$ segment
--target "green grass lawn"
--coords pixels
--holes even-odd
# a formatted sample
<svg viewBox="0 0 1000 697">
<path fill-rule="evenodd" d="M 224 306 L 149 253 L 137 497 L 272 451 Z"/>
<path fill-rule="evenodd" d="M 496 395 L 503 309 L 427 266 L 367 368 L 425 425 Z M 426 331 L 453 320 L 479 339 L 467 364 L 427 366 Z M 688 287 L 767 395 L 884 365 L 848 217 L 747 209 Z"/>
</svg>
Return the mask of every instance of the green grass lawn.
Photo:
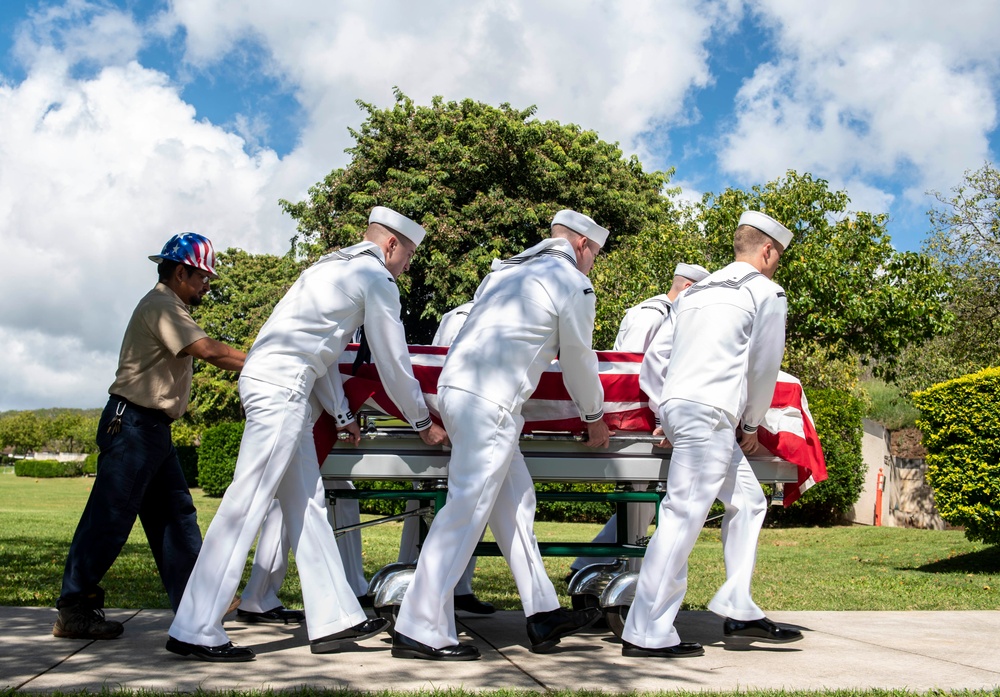
<svg viewBox="0 0 1000 697">
<path fill-rule="evenodd" d="M 754 586 L 755 601 L 768 610 L 1000 610 L 1000 547 L 971 543 L 958 531 L 930 531 L 890 528 L 836 527 L 830 528 L 765 529 L 761 536 Z M 35 480 L 0 473 L 0 605 L 51 606 L 58 595 L 66 552 L 93 480 L 88 478 Z M 103 582 L 109 607 L 169 607 L 140 525 L 136 526 L 123 552 Z M 686 608 L 703 610 L 724 576 L 719 529 L 705 529 L 690 561 Z M 501 558 L 480 558 L 474 585 L 476 593 L 504 609 L 521 608 L 508 568 Z M 388 523 L 363 531 L 365 572 L 370 577 L 379 567 L 396 560 L 401 523 Z M 538 523 L 535 530 L 539 541 L 588 541 L 600 529 L 596 524 Z M 563 578 L 569 570 L 570 558 L 546 558 L 547 569 L 559 592 L 565 593 Z M 193 491 L 202 529 L 206 529 L 220 502 Z M 281 598 L 289 607 L 301 607 L 300 586 L 292 565 Z"/>
</svg>

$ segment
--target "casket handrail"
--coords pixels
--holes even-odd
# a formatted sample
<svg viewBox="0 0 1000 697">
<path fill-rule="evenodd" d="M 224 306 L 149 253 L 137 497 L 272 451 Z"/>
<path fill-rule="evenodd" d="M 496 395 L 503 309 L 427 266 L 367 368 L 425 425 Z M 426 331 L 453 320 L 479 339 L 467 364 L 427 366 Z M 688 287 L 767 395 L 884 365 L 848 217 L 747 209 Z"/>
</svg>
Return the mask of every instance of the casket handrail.
<svg viewBox="0 0 1000 697">
<path fill-rule="evenodd" d="M 646 433 L 626 432 L 612 436 L 607 450 L 586 447 L 583 434 L 547 432 L 522 433 L 520 445 L 528 470 L 535 481 L 560 482 L 597 482 L 666 481 L 671 449 L 657 447 L 662 438 Z M 359 446 L 337 442 L 321 463 L 321 476 L 329 480 L 401 480 L 446 479 L 450 448 L 426 445 L 412 429 L 401 427 L 377 427 L 363 432 Z M 765 451 L 748 459 L 759 481 L 772 484 L 797 481 L 797 467 Z"/>
</svg>

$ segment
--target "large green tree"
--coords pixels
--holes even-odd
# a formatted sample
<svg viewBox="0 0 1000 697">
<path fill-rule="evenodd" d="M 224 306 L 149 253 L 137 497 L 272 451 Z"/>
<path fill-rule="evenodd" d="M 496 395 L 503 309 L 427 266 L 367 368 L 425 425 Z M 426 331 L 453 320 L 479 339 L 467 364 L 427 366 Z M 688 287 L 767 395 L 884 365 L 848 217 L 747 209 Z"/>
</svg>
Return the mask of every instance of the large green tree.
<svg viewBox="0 0 1000 697">
<path fill-rule="evenodd" d="M 48 448 L 59 452 L 78 453 L 88 453 L 97 451 L 96 440 L 96 432 L 100 415 L 92 410 L 76 410 L 68 409 L 58 411 L 44 421 L 43 430 Z"/>
<path fill-rule="evenodd" d="M 1000 364 L 1000 171 L 990 162 L 978 170 L 966 172 L 962 183 L 952 189 L 950 197 L 936 192 L 937 206 L 928 213 L 932 229 L 925 244 L 925 252 L 934 257 L 946 271 L 951 285 L 951 309 L 956 318 L 953 331 L 905 352 L 902 359 L 906 368 L 899 377 L 900 386 L 910 391 L 924 389 L 933 384 Z"/>
<path fill-rule="evenodd" d="M 511 256 L 547 236 L 550 219 L 562 207 L 586 213 L 611 230 L 607 252 L 627 243 L 641 231 L 663 227 L 670 217 L 671 204 L 661 193 L 670 175 L 662 172 L 645 172 L 637 158 L 624 156 L 618 146 L 601 140 L 596 133 L 577 126 L 533 119 L 534 108 L 519 110 L 507 104 L 495 107 L 468 99 L 451 103 L 435 97 L 430 106 L 419 106 L 397 90 L 395 104 L 386 110 L 358 101 L 367 118 L 354 135 L 350 165 L 333 171 L 310 190 L 307 201 L 281 203 L 297 221 L 301 240 L 310 256 L 359 241 L 372 206 L 387 205 L 419 222 L 429 231 L 408 273 L 401 280 L 404 320 L 411 343 L 428 343 L 443 312 L 470 299 L 493 258 Z"/>
<path fill-rule="evenodd" d="M 701 225 L 705 232 L 708 262 L 714 269 L 732 259 L 732 234 L 743 210 L 763 210 L 792 229 L 796 237 L 783 257 L 774 279 L 787 291 L 788 307 L 787 345 L 791 356 L 811 355 L 817 348 L 828 358 L 858 357 L 865 362 L 874 362 L 876 371 L 892 375 L 900 349 L 946 331 L 953 319 L 947 308 L 948 280 L 929 255 L 896 251 L 887 232 L 885 215 L 848 211 L 849 199 L 846 191 L 831 191 L 826 181 L 790 170 L 785 177 L 745 190 L 729 188 L 720 194 L 706 194 L 702 202 Z"/>
<path fill-rule="evenodd" d="M 13 411 L 0 416 L 0 448 L 12 447 L 14 454 L 25 454 L 42 448 L 46 444 L 45 421 L 39 415 L 31 411 Z"/>
<path fill-rule="evenodd" d="M 608 350 L 612 348 L 622 319 L 630 307 L 652 296 L 666 293 L 671 286 L 674 270 L 678 262 L 706 264 L 705 237 L 697 227 L 696 212 L 691 206 L 675 202 L 671 195 L 674 191 L 665 191 L 663 204 L 666 214 L 651 223 L 630 239 L 628 244 L 618 246 L 609 252 L 598 257 L 591 278 L 598 296 L 597 315 L 594 334 L 594 344 L 596 348 Z"/>
</svg>

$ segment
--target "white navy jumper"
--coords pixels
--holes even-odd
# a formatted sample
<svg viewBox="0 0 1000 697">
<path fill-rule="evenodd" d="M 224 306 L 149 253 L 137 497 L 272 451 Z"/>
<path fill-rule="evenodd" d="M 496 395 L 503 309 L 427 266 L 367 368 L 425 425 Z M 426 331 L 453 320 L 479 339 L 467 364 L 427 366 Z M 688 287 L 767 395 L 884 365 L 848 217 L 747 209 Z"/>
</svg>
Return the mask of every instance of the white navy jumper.
<svg viewBox="0 0 1000 697">
<path fill-rule="evenodd" d="M 440 413 L 452 442 L 447 503 L 435 518 L 418 560 L 416 572 L 402 603 L 394 630 L 436 649 L 457 644 L 453 594 L 487 522 L 511 568 L 526 616 L 559 608 L 558 596 L 546 572 L 533 531 L 535 504 L 534 487 L 517 443 L 524 423 L 520 408 L 537 387 L 541 374 L 558 354 L 566 387 L 585 422 L 597 421 L 603 417 L 603 390 L 598 376 L 597 358 L 591 346 L 596 300 L 590 282 L 577 268 L 573 248 L 565 239 L 553 238 L 505 262 L 483 280 L 468 319 L 448 355 L 438 382 Z"/>
<path fill-rule="evenodd" d="M 316 396 L 313 388 L 336 363 L 356 329 L 364 323 L 384 387 L 413 427 L 419 431 L 430 425 L 430 416 L 413 373 L 400 316 L 399 292 L 378 245 L 366 241 L 326 256 L 305 271 L 277 305 L 252 346 L 239 380 L 240 393 L 247 420 L 233 479 L 206 534 L 204 544 L 169 632 L 172 637 L 196 645 L 215 646 L 229 642 L 221 620 L 238 586 L 251 544 L 275 496 L 279 501 L 299 571 L 310 640 L 319 638 L 361 623 L 367 618 L 345 576 L 335 537 L 326 516 L 325 498 L 312 433 L 314 418 L 310 397 L 340 403 L 329 405 L 340 425 L 353 420 L 334 374 Z"/>
<path fill-rule="evenodd" d="M 750 589 L 759 532 L 766 510 L 766 498 L 735 438 L 738 423 L 749 433 L 761 423 L 771 401 L 783 353 L 787 307 L 784 291 L 749 264 L 736 261 L 693 286 L 675 302 L 675 329 L 668 370 L 659 397 L 659 410 L 665 432 L 673 447 L 667 485 L 669 492 L 661 505 L 659 523 L 647 551 L 622 639 L 645 648 L 670 647 L 681 642 L 673 624 L 686 590 L 687 560 L 716 497 L 726 506 L 721 530 L 727 579 L 709 604 L 709 609 L 722 616 L 745 621 L 764 617 L 764 613 L 752 600 Z"/>
<path fill-rule="evenodd" d="M 454 342 L 459 332 L 464 325 L 473 305 L 472 301 L 460 305 L 443 315 L 436 332 L 432 340 L 432 345 L 437 346 L 451 346 Z"/>
<path fill-rule="evenodd" d="M 672 304 L 667 294 L 661 294 L 650 298 L 637 305 L 630 308 L 622 319 L 614 345 L 614 351 L 620 351 L 638 353 L 644 353 L 651 343 L 663 323 L 669 320 Z"/>
</svg>

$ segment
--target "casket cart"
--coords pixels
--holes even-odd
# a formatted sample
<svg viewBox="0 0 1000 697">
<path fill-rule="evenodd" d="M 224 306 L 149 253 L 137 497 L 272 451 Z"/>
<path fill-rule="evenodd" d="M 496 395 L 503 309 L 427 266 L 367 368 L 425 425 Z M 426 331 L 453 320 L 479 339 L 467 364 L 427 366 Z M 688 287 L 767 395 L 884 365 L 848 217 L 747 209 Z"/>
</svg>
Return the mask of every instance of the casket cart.
<svg viewBox="0 0 1000 697">
<path fill-rule="evenodd" d="M 644 544 L 627 544 L 628 503 L 660 500 L 664 493 L 671 450 L 657 447 L 662 438 L 652 436 L 654 416 L 637 380 L 643 354 L 597 351 L 598 371 L 605 397 L 604 419 L 615 433 L 607 450 L 584 446 L 579 412 L 564 386 L 558 360 L 542 373 L 537 389 L 521 409 L 525 424 L 520 446 L 529 471 L 536 482 L 566 482 L 615 483 L 613 492 L 538 492 L 538 500 L 613 502 L 617 511 L 617 542 L 610 544 L 559 542 L 538 543 L 543 556 L 608 556 L 623 560 L 644 555 Z M 417 499 L 422 504 L 417 510 L 364 523 L 370 525 L 415 515 L 422 521 L 421 539 L 432 514 L 446 503 L 448 448 L 426 446 L 412 429 L 385 425 L 384 416 L 402 416 L 384 390 L 375 365 L 357 363 L 357 345 L 351 345 L 340 358 L 339 369 L 352 410 L 362 413 L 363 438 L 358 448 L 336 444 L 329 415 L 322 416 L 316 430 L 321 470 L 330 503 L 335 506 L 338 499 Z M 826 477 L 824 460 L 800 383 L 794 377 L 781 373 L 772 404 L 758 434 L 766 450 L 749 460 L 756 477 L 787 505 L 805 489 Z M 620 633 L 621 619 L 634 594 L 635 572 L 627 572 L 625 562 L 587 566 L 570 579 L 569 590 L 575 606 L 602 604 L 612 629 Z M 373 575 L 368 591 L 379 614 L 391 620 L 413 573 L 413 565 L 390 564 Z M 447 347 L 409 346 L 412 368 L 432 414 L 437 414 L 437 381 L 447 353 Z M 362 491 L 333 484 L 337 481 L 399 480 L 416 482 L 415 491 Z M 500 555 L 496 543 L 479 543 L 476 555 Z M 632 481 L 650 482 L 647 491 L 631 491 Z"/>
<path fill-rule="evenodd" d="M 591 556 L 619 558 L 616 564 L 594 564 L 578 571 L 568 586 L 575 607 L 601 606 L 611 629 L 619 635 L 624 623 L 624 615 L 633 598 L 636 573 L 627 571 L 626 558 L 643 556 L 645 544 L 627 544 L 628 503 L 647 501 L 659 502 L 664 493 L 671 450 L 657 447 L 662 438 L 640 433 L 624 433 L 612 436 L 608 449 L 588 448 L 581 437 L 565 433 L 523 433 L 520 444 L 528 470 L 536 482 L 615 483 L 614 492 L 538 492 L 539 501 L 598 501 L 614 503 L 617 513 L 617 539 L 616 543 L 539 542 L 542 556 Z M 367 521 L 362 527 L 419 515 L 423 527 L 444 504 L 447 494 L 447 466 L 451 451 L 441 446 L 426 446 L 412 429 L 380 425 L 377 419 L 364 419 L 365 427 L 360 446 L 336 444 L 321 463 L 321 472 L 332 507 L 341 499 L 416 499 L 422 503 L 417 510 Z M 392 620 L 414 570 L 412 564 L 391 564 L 374 575 L 368 592 L 379 615 Z M 758 480 L 778 492 L 781 484 L 798 482 L 798 467 L 769 453 L 749 458 Z M 332 482 L 341 481 L 390 480 L 413 481 L 416 488 L 411 491 L 366 491 L 333 487 Z M 477 556 L 499 556 L 497 543 L 481 542 L 476 549 Z M 633 481 L 648 481 L 649 489 L 641 492 L 631 490 Z M 337 530 L 341 534 L 358 526 Z"/>
</svg>

